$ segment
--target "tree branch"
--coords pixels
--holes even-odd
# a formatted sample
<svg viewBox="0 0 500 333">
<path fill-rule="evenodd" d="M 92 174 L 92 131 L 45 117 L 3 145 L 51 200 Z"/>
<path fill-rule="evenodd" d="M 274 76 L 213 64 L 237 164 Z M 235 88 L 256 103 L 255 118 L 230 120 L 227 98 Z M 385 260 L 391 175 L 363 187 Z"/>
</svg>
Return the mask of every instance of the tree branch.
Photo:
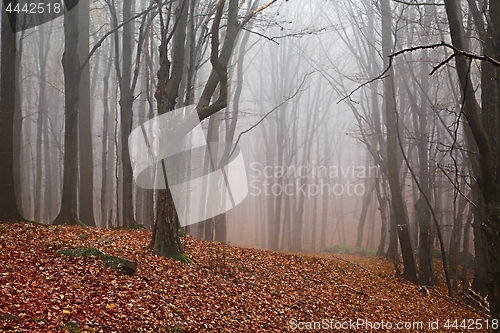
<svg viewBox="0 0 500 333">
<path fill-rule="evenodd" d="M 239 142 L 242 135 L 247 133 L 256 127 L 265 120 L 268 116 L 279 108 L 287 102 L 295 97 L 301 90 L 301 88 L 305 82 L 306 78 L 313 73 L 311 72 L 312 73 L 307 73 L 303 78 L 302 82 L 301 83 L 295 92 L 290 96 L 289 96 L 285 99 L 279 104 L 268 112 L 256 123 L 249 128 L 241 132 L 240 133 L 229 156 L 230 158 L 234 152 Z"/>
<path fill-rule="evenodd" d="M 500 61 L 497 60 L 487 55 L 480 55 L 470 52 L 458 49 L 459 48 L 443 41 L 435 44 L 413 47 L 404 49 L 389 55 L 389 62 L 387 66 L 381 74 L 371 80 L 367 81 L 360 85 L 352 91 L 346 96 L 337 102 L 338 105 L 341 102 L 346 99 L 351 99 L 351 96 L 357 91 L 363 87 L 377 80 L 383 79 L 387 77 L 386 75 L 391 67 L 392 67 L 393 59 L 398 56 L 405 53 L 409 52 L 413 52 L 419 50 L 429 49 L 433 49 L 441 47 L 445 47 L 451 49 L 453 52 L 453 54 L 433 68 L 433 69 L 429 75 L 433 75 L 436 71 L 438 69 L 448 63 L 453 59 L 458 56 L 464 56 L 473 59 L 490 62 L 494 67 L 500 67 Z"/>
<path fill-rule="evenodd" d="M 438 168 L 439 168 L 450 182 L 460 195 L 474 207 L 477 209 L 479 209 L 476 203 L 475 203 L 470 199 L 467 196 L 467 195 L 462 192 L 456 185 L 454 181 L 450 178 L 448 174 L 438 162 L 437 164 Z"/>
<path fill-rule="evenodd" d="M 267 3 L 257 8 L 248 14 L 239 25 L 240 28 L 246 25 L 250 19 L 256 15 L 260 12 L 264 10 L 270 6 L 278 0 L 272 0 Z"/>
<path fill-rule="evenodd" d="M 411 6 L 444 6 L 444 3 L 438 3 L 426 2 L 422 3 L 412 2 L 408 2 L 400 0 L 392 0 L 392 1 L 403 4 Z"/>
<path fill-rule="evenodd" d="M 82 64 L 80 68 L 83 69 L 87 65 L 90 60 L 90 59 L 100 46 L 101 46 L 105 39 L 128 23 L 145 14 L 154 9 L 159 8 L 156 4 L 149 7 L 143 11 L 135 15 L 129 19 L 116 26 L 116 27 L 105 33 L 103 37 L 94 45 L 88 56 Z"/>
</svg>

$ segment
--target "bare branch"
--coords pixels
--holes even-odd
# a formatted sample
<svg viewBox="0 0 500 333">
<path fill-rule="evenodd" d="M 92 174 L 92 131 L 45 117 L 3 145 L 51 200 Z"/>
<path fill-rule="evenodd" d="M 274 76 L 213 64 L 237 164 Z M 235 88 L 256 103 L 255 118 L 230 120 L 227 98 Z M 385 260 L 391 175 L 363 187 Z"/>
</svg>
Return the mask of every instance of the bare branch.
<svg viewBox="0 0 500 333">
<path fill-rule="evenodd" d="M 338 105 L 341 102 L 346 99 L 351 99 L 351 96 L 357 91 L 363 87 L 377 80 L 383 79 L 387 77 L 386 74 L 392 66 L 393 60 L 396 57 L 402 54 L 409 52 L 413 52 L 419 50 L 429 49 L 433 49 L 441 47 L 445 47 L 451 49 L 453 52 L 453 54 L 433 68 L 433 69 L 429 75 L 434 74 L 436 70 L 448 63 L 453 59 L 458 56 L 464 56 L 473 59 L 490 62 L 492 64 L 496 67 L 500 67 L 500 61 L 497 60 L 487 55 L 480 55 L 470 52 L 458 49 L 459 48 L 443 41 L 435 44 L 413 47 L 404 49 L 389 55 L 389 62 L 387 66 L 381 74 L 374 78 L 360 85 L 352 91 L 346 96 L 337 102 Z"/>
<path fill-rule="evenodd" d="M 448 174 L 439 163 L 437 165 L 438 167 L 443 173 L 450 182 L 461 196 L 468 201 L 471 205 L 477 209 L 478 208 L 477 204 L 476 204 L 467 197 L 456 185 L 454 181 L 450 178 Z"/>
<path fill-rule="evenodd" d="M 241 132 L 239 135 L 229 156 L 232 156 L 239 142 L 242 135 L 247 133 L 249 132 L 256 127 L 265 120 L 268 116 L 279 108 L 290 100 L 294 98 L 300 92 L 303 85 L 304 84 L 307 77 L 313 73 L 311 72 L 305 75 L 301 83 L 295 92 L 290 96 L 286 98 L 279 104 L 268 112 L 256 123 L 247 129 Z"/>
<path fill-rule="evenodd" d="M 258 32 L 254 31 L 251 30 L 244 27 L 242 27 L 242 30 L 244 30 L 248 32 L 264 38 L 279 45 L 279 43 L 272 38 Z"/>
<path fill-rule="evenodd" d="M 94 45 L 88 56 L 82 64 L 81 69 L 85 68 L 85 67 L 88 63 L 93 55 L 102 44 L 106 38 L 121 28 L 126 24 L 147 13 L 152 10 L 158 8 L 156 4 L 149 7 L 143 11 L 135 15 L 134 16 L 118 25 L 114 28 L 105 33 L 101 39 Z"/>
<path fill-rule="evenodd" d="M 240 28 L 246 25 L 250 19 L 256 15 L 260 12 L 264 10 L 270 6 L 278 0 L 272 0 L 267 3 L 257 8 L 248 14 L 239 25 Z"/>
<path fill-rule="evenodd" d="M 487 61 L 491 63 L 496 67 L 500 67 L 500 61 L 497 60 L 487 55 L 480 55 L 470 52 L 458 49 L 458 48 L 446 42 L 442 41 L 442 42 L 436 44 L 426 45 L 409 48 L 404 49 L 389 55 L 390 59 L 404 53 L 411 52 L 418 50 L 425 49 L 432 49 L 440 47 L 446 47 L 454 51 L 454 56 L 463 56 L 482 61 Z"/>
<path fill-rule="evenodd" d="M 392 1 L 403 4 L 411 6 L 444 6 L 444 3 L 438 3 L 426 2 L 422 3 L 414 2 L 408 2 L 400 0 L 392 0 Z"/>
<path fill-rule="evenodd" d="M 265 4 L 253 11 L 252 15 L 254 16 L 260 12 L 264 10 L 277 1 L 278 0 L 272 0 L 270 1 L 266 4 Z"/>
</svg>

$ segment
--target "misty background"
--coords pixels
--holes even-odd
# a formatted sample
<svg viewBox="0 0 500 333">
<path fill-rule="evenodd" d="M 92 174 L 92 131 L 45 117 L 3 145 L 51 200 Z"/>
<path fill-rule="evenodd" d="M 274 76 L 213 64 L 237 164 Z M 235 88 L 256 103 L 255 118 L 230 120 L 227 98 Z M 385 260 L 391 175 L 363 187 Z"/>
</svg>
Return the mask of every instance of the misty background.
<svg viewBox="0 0 500 333">
<path fill-rule="evenodd" d="M 484 238 L 478 234 L 480 219 L 474 211 L 478 196 L 472 169 L 474 150 L 465 128 L 461 92 L 453 61 L 443 62 L 452 55 L 450 49 L 442 47 L 412 50 L 391 58 L 391 70 L 386 72 L 390 54 L 402 49 L 451 41 L 445 8 L 442 4 L 413 5 L 402 1 L 390 1 L 390 13 L 382 9 L 389 1 L 327 0 L 291 0 L 276 2 L 252 18 L 241 30 L 228 64 L 229 93 L 227 107 L 202 122 L 208 141 L 238 143 L 245 161 L 249 191 L 248 197 L 235 208 L 213 219 L 189 226 L 184 231 L 197 238 L 243 246 L 295 252 L 329 251 L 336 246 L 350 246 L 393 258 L 398 252 L 398 230 L 405 230 L 412 252 L 418 253 L 424 229 L 427 249 L 443 247 L 450 253 L 475 254 L 477 265 L 484 264 Z M 155 2 L 107 0 L 103 1 L 80 1 L 78 14 L 80 37 L 77 45 L 80 61 L 93 52 L 81 77 L 78 146 L 78 217 L 84 224 L 115 228 L 132 226 L 130 220 L 151 230 L 155 226 L 156 192 L 137 187 L 130 178 L 124 177 L 124 166 L 131 164 L 124 145 L 126 137 L 125 115 L 130 118 L 129 131 L 159 114 L 156 98 L 159 65 L 160 27 L 158 11 L 148 10 Z M 65 49 L 64 18 L 60 17 L 45 24 L 17 33 L 18 61 L 14 154 L 17 204 L 24 218 L 45 223 L 53 222 L 60 210 L 63 190 L 65 119 L 65 82 L 61 59 Z M 188 34 L 185 43 L 185 73 L 180 84 L 182 94 L 177 99 L 177 106 L 197 104 L 210 73 L 210 33 L 217 1 L 189 1 Z M 479 52 L 481 45 L 473 18 L 475 12 L 463 2 L 460 13 L 464 26 L 464 41 L 471 52 Z M 391 153 L 396 161 L 400 198 L 399 212 L 391 208 L 394 200 L 389 183 Z M 479 99 L 482 74 L 479 62 L 470 60 L 468 74 Z M 239 21 L 243 20 L 245 11 L 257 2 L 239 1 Z M 394 118 L 387 119 L 387 104 L 397 109 Z M 168 1 L 167 9 L 182 6 L 180 1 Z M 388 95 L 384 82 L 391 78 L 392 93 Z M 485 279 L 477 281 L 477 290 L 485 291 Z M 452 270 L 458 271 L 458 255 L 450 264 Z M 219 39 L 223 41 L 227 32 L 223 26 Z M 478 263 L 477 251 L 481 251 L 482 261 Z M 442 233 L 442 245 L 437 234 Z"/>
</svg>

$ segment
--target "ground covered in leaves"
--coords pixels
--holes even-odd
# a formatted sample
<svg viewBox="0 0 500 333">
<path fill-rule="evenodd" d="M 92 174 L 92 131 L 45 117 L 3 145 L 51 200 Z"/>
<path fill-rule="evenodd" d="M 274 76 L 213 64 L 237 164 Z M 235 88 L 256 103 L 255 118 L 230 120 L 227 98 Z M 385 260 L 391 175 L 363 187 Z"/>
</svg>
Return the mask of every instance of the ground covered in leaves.
<svg viewBox="0 0 500 333">
<path fill-rule="evenodd" d="M 354 257 L 312 256 L 240 248 L 222 244 L 206 242 L 187 237 L 182 240 L 193 265 L 157 256 L 146 248 L 152 233 L 142 230 L 114 230 L 74 227 L 50 227 L 28 224 L 0 224 L 0 332 L 285 332 L 289 331 L 384 332 L 402 328 L 401 332 L 442 331 L 470 331 L 472 321 L 475 332 L 485 331 L 486 319 L 450 300 L 440 296 L 443 292 L 441 288 L 432 288 L 429 296 L 419 292 L 419 287 L 395 278 L 391 263 L 381 258 L 364 258 L 358 263 L 350 263 Z M 128 276 L 114 271 L 98 258 L 67 257 L 55 254 L 58 249 L 93 247 L 109 254 L 136 261 L 138 265 L 134 275 Z"/>
</svg>

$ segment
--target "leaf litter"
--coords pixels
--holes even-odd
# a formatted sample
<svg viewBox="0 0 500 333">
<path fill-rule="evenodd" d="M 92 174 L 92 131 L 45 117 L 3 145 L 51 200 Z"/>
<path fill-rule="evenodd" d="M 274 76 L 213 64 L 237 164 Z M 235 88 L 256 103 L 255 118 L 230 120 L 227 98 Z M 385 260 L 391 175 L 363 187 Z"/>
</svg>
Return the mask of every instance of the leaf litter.
<svg viewBox="0 0 500 333">
<path fill-rule="evenodd" d="M 433 287 L 430 295 L 419 294 L 419 287 L 394 276 L 392 262 L 376 257 L 344 256 L 338 259 L 332 256 L 285 253 L 243 248 L 195 239 L 189 236 L 182 238 L 185 250 L 193 264 L 187 264 L 157 255 L 146 249 L 152 232 L 143 230 L 103 229 L 62 226 L 58 227 L 29 224 L 1 224 L 0 226 L 0 332 L 286 332 L 302 329 L 306 331 L 326 331 L 310 325 L 332 325 L 361 319 L 368 323 L 422 322 L 426 329 L 428 322 L 438 320 L 442 323 L 447 320 L 480 319 L 480 315 L 440 295 L 446 295 L 443 286 Z M 61 248 L 95 247 L 104 252 L 138 262 L 137 270 L 133 276 L 118 274 L 96 257 L 81 258 L 57 255 L 56 251 Z M 355 329 L 351 326 L 341 332 L 388 331 L 365 326 Z M 429 330 L 408 329 L 404 332 L 417 332 Z M 460 327 L 448 331 L 462 331 Z M 332 332 L 340 331 L 328 326 Z"/>
</svg>

